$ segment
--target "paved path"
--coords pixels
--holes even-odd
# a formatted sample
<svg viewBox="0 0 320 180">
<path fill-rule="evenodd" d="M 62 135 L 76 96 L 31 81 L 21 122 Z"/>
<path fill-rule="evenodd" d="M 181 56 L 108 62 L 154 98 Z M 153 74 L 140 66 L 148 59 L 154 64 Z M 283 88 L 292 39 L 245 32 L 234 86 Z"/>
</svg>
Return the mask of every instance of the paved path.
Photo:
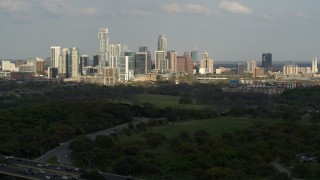
<svg viewBox="0 0 320 180">
<path fill-rule="evenodd" d="M 278 159 L 275 160 L 270 163 L 270 164 L 281 173 L 285 173 L 288 174 L 289 177 L 291 174 L 291 172 L 285 167 L 281 164 L 280 164 Z"/>
</svg>

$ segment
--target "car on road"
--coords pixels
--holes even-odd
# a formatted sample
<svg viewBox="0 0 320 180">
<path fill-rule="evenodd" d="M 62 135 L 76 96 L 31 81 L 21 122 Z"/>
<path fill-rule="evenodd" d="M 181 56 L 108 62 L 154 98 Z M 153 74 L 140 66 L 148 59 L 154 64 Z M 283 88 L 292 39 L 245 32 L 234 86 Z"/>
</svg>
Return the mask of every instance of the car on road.
<svg viewBox="0 0 320 180">
<path fill-rule="evenodd" d="M 49 179 L 48 180 L 52 178 L 49 176 L 45 176 L 45 179 Z"/>
<path fill-rule="evenodd" d="M 66 176 L 62 176 L 61 178 L 66 180 L 67 179 L 69 178 Z"/>
</svg>

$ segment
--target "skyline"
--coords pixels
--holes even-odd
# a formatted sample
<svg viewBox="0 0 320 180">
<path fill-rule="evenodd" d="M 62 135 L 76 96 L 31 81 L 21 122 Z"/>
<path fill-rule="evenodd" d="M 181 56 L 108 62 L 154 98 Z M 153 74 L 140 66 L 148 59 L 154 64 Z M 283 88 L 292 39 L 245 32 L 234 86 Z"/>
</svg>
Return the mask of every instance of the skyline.
<svg viewBox="0 0 320 180">
<path fill-rule="evenodd" d="M 168 50 L 176 50 L 180 56 L 186 51 L 190 53 L 197 45 L 199 59 L 205 51 L 217 62 L 228 62 L 254 60 L 260 63 L 262 53 L 269 52 L 273 54 L 273 62 L 291 61 L 302 62 L 311 62 L 313 56 L 319 57 L 320 51 L 318 43 L 320 39 L 317 33 L 320 29 L 320 13 L 317 9 L 320 4 L 317 0 L 309 0 L 307 4 L 301 0 L 284 0 L 280 2 L 273 0 L 264 1 L 260 0 L 214 1 L 204 0 L 200 2 L 193 0 L 160 1 L 150 0 L 131 1 L 127 0 L 114 1 L 108 0 L 94 0 L 89 2 L 84 0 L 49 0 L 45 1 L 35 0 L 1 0 L 0 5 L 1 34 L 0 39 L 0 59 L 21 59 L 39 57 L 46 58 L 50 56 L 50 47 L 57 45 L 63 47 L 78 47 L 81 54 L 88 54 L 92 60 L 93 55 L 99 54 L 99 42 L 97 36 L 99 28 L 109 28 L 110 44 L 126 44 L 132 52 L 136 52 L 140 46 L 146 46 L 150 49 L 153 59 L 159 34 L 166 34 L 168 42 Z"/>
</svg>

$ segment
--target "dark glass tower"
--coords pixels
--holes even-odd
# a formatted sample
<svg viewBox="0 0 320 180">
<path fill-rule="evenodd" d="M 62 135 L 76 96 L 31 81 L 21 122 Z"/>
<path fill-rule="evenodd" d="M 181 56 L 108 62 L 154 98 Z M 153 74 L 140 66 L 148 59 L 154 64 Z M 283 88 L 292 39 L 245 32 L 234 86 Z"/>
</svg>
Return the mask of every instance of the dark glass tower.
<svg viewBox="0 0 320 180">
<path fill-rule="evenodd" d="M 262 67 L 266 69 L 271 70 L 272 64 L 272 54 L 270 53 L 263 53 L 262 56 Z"/>
</svg>

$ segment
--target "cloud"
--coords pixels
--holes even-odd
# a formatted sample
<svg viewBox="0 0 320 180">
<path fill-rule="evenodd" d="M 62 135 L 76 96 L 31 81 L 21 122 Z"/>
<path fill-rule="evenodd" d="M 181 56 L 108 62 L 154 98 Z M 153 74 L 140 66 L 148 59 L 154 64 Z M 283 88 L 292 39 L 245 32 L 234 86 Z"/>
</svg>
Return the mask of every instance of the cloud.
<svg viewBox="0 0 320 180">
<path fill-rule="evenodd" d="M 260 17 L 258 18 L 266 21 L 271 21 L 275 19 L 270 15 L 268 14 L 261 14 L 257 17 Z"/>
<path fill-rule="evenodd" d="M 178 13 L 182 13 L 197 14 L 209 15 L 211 14 L 211 10 L 209 8 L 202 6 L 198 4 L 187 4 L 171 3 L 173 4 L 168 4 L 163 7 L 163 8 L 166 12 L 174 14 Z"/>
<path fill-rule="evenodd" d="M 134 10 L 130 12 L 130 14 L 138 16 L 143 16 L 147 17 L 152 16 L 152 12 L 141 10 Z"/>
<path fill-rule="evenodd" d="M 292 16 L 302 18 L 308 18 L 309 16 L 302 12 L 295 12 L 297 13 L 293 13 Z"/>
<path fill-rule="evenodd" d="M 252 9 L 249 8 L 236 2 L 227 1 L 223 1 L 219 4 L 218 8 L 231 13 L 244 14 L 249 14 L 253 13 Z"/>
<path fill-rule="evenodd" d="M 67 4 L 59 3 L 45 3 L 41 5 L 41 9 L 42 8 L 47 12 L 57 15 L 69 14 L 78 15 L 97 15 L 98 13 L 97 9 L 95 8 L 81 8 L 73 6 L 68 6 Z"/>
<path fill-rule="evenodd" d="M 1 0 L 0 3 L 0 9 L 2 9 L 6 11 L 13 12 L 18 12 L 30 10 L 32 6 L 31 4 L 25 2 L 14 0 Z"/>
</svg>

